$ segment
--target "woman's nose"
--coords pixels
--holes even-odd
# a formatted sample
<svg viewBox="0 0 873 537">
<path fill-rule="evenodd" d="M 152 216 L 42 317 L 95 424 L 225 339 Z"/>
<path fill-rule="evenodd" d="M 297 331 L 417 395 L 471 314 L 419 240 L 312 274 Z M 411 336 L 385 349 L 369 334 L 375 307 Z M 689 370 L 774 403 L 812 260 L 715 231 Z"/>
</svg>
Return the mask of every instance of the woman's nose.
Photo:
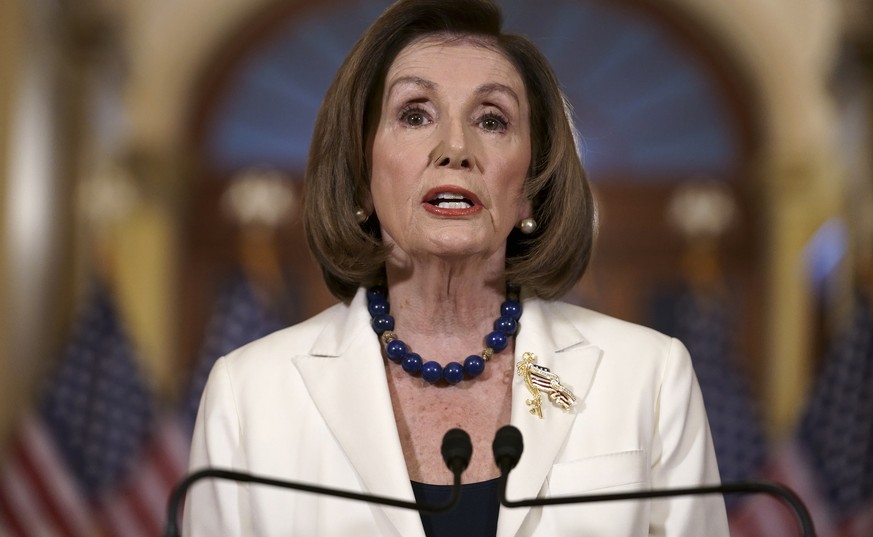
<svg viewBox="0 0 873 537">
<path fill-rule="evenodd" d="M 443 131 L 440 143 L 441 149 L 436 152 L 435 164 L 439 167 L 462 169 L 472 169 L 474 165 L 474 158 L 471 151 L 471 146 L 465 126 L 462 121 L 453 121 L 443 125 Z"/>
<path fill-rule="evenodd" d="M 470 160 L 461 156 L 452 154 L 454 155 L 444 155 L 442 159 L 437 163 L 439 167 L 462 168 L 471 168 Z"/>
</svg>

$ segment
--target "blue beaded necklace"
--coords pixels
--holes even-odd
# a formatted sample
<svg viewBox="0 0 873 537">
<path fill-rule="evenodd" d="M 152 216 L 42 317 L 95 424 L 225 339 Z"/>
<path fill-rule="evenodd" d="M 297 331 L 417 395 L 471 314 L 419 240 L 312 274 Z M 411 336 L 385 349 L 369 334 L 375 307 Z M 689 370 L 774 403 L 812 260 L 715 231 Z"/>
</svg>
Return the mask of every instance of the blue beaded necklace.
<svg viewBox="0 0 873 537">
<path fill-rule="evenodd" d="M 486 347 L 480 355 L 470 355 L 464 361 L 463 365 L 454 361 L 442 366 L 436 361 L 424 362 L 419 354 L 410 351 L 407 344 L 398 338 L 394 331 L 394 319 L 390 314 L 390 305 L 388 301 L 387 290 L 384 286 L 375 286 L 367 290 L 368 310 L 371 316 L 371 325 L 383 344 L 388 359 L 401 365 L 404 371 L 414 376 L 420 374 L 425 381 L 434 384 L 443 379 L 452 386 L 467 377 L 472 379 L 480 375 L 484 370 L 485 364 L 493 354 L 504 350 L 509 342 L 509 338 L 516 334 L 522 310 L 518 297 L 518 289 L 509 286 L 507 300 L 502 303 L 500 317 L 494 322 L 494 330 L 485 337 Z"/>
</svg>

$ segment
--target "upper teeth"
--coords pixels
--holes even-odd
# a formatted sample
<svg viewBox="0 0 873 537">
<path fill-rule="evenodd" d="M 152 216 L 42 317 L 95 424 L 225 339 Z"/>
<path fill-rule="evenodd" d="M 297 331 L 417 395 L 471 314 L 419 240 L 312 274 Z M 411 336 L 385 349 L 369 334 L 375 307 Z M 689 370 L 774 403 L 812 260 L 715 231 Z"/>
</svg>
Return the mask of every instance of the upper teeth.
<svg viewBox="0 0 873 537">
<path fill-rule="evenodd" d="M 441 192 L 436 195 L 435 202 L 436 200 L 435 206 L 446 209 L 465 209 L 471 207 L 472 203 L 461 194 L 449 192 Z"/>
</svg>

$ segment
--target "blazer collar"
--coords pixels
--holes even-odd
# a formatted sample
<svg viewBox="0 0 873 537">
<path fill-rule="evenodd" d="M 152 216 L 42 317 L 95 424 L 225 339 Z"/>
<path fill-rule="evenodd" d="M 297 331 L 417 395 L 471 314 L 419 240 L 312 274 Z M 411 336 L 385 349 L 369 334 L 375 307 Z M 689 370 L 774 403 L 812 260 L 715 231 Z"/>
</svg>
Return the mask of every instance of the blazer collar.
<svg viewBox="0 0 873 537">
<path fill-rule="evenodd" d="M 414 497 L 404 459 L 390 397 L 379 342 L 371 328 L 364 290 L 360 289 L 348 307 L 337 306 L 332 317 L 326 319 L 324 330 L 316 339 L 308 356 L 298 356 L 293 359 L 315 405 L 357 472 L 367 493 L 413 501 Z M 401 536 L 424 537 L 420 516 L 416 511 L 373 505 L 384 533 Z"/>
<path fill-rule="evenodd" d="M 601 349 L 591 344 L 574 324 L 562 314 L 560 305 L 535 299 L 525 300 L 515 348 L 515 362 L 519 362 L 526 351 L 536 355 L 538 364 L 549 368 L 576 396 L 576 405 L 566 412 L 544 398 L 542 404 L 542 419 L 530 413 L 526 401 L 532 397 L 522 378 L 515 374 L 512 387 L 511 423 L 521 431 L 524 443 L 524 451 L 522 457 L 508 479 L 507 498 L 514 500 L 526 499 L 538 496 L 555 460 L 566 440 L 576 416 L 585 410 L 585 398 L 592 384 L 601 355 Z M 500 508 L 497 537 L 508 537 L 516 535 L 531 508 Z"/>
</svg>

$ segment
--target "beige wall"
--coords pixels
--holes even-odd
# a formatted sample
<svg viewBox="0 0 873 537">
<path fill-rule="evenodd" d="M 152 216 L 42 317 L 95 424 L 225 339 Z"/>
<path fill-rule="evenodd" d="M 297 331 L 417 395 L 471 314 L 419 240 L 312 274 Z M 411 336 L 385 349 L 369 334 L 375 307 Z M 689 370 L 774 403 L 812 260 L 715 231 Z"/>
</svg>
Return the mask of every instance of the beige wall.
<svg viewBox="0 0 873 537">
<path fill-rule="evenodd" d="M 3 399 L 2 411 L 5 428 L 18 407 L 25 406 L 32 393 L 40 371 L 44 370 L 54 352 L 64 315 L 64 256 L 71 245 L 64 231 L 69 228 L 69 217 L 60 164 L 63 160 L 59 143 L 64 125 L 60 95 L 67 93 L 60 68 L 57 32 L 49 31 L 55 24 L 47 2 L 4 2 L 2 9 L 3 63 L 1 77 L 3 120 L 0 126 L 2 133 L 2 211 L 0 215 L 2 230 L 2 293 L 3 307 L 2 337 Z"/>
<path fill-rule="evenodd" d="M 0 208 L 0 248 L 0 440 L 6 437 L 11 421 L 14 416 L 13 410 L 17 395 L 16 384 L 9 361 L 10 357 L 8 330 L 10 313 L 9 302 L 9 283 L 7 264 L 7 238 L 8 228 L 5 209 L 6 205 L 7 177 L 9 166 L 10 127 L 12 111 L 12 104 L 16 93 L 15 83 L 18 79 L 18 73 L 20 65 L 23 21 L 18 2 L 9 1 L 0 3 Z"/>
</svg>

